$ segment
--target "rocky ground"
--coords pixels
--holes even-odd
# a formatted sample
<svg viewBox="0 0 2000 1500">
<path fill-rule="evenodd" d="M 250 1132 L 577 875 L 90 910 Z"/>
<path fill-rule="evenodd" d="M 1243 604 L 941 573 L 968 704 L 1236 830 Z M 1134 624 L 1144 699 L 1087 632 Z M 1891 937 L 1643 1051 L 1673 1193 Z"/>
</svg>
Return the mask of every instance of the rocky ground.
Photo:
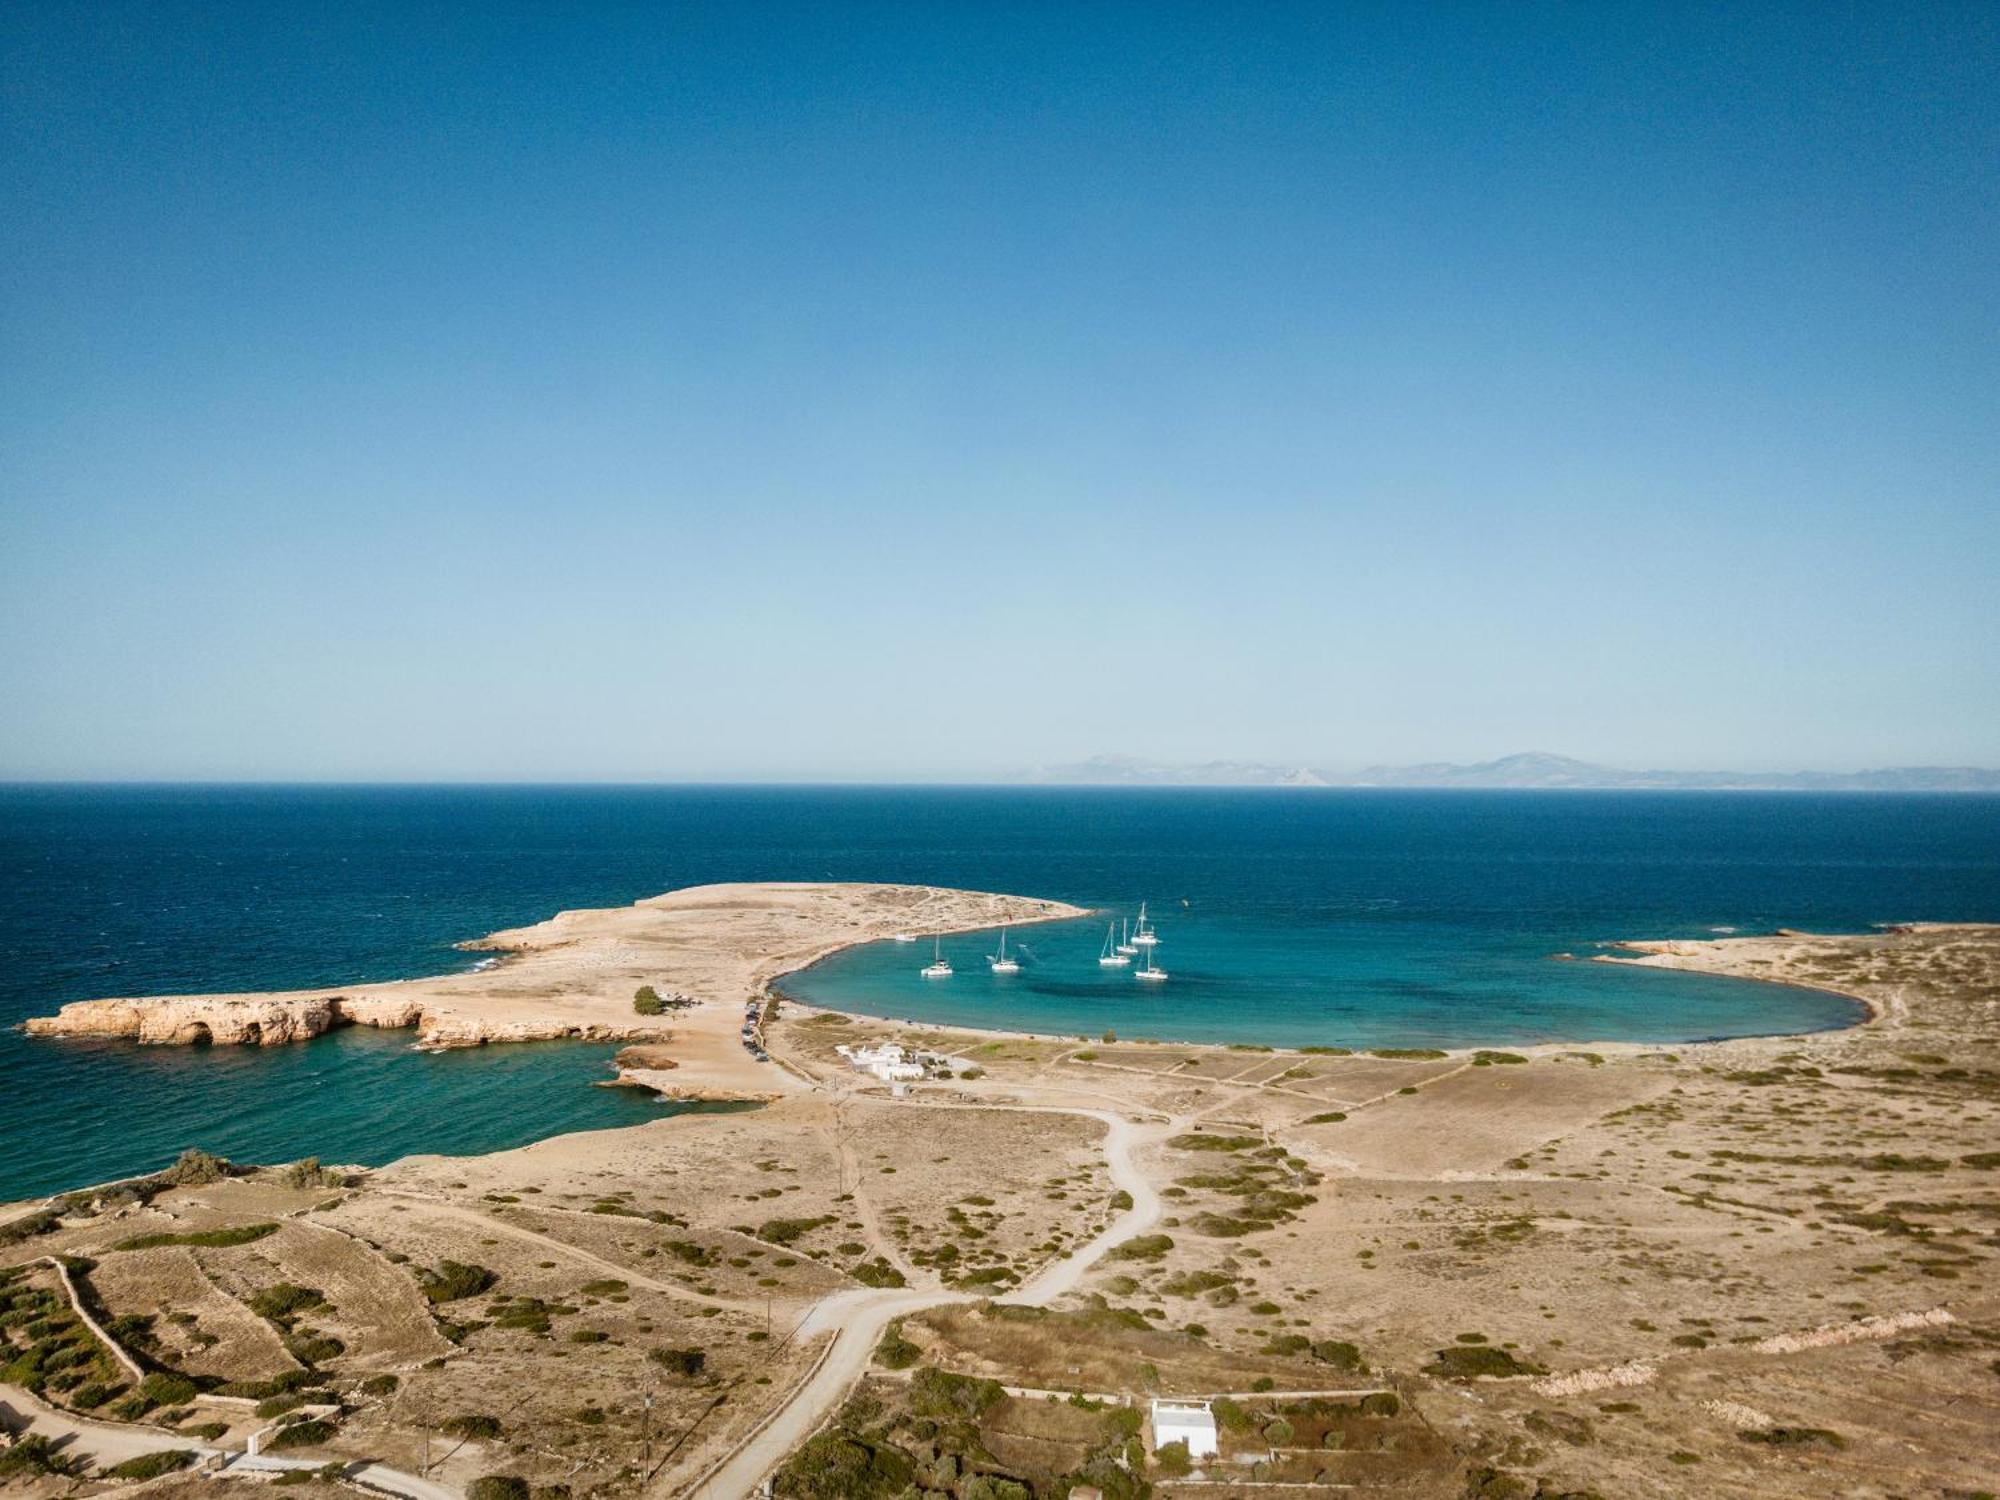
<svg viewBox="0 0 2000 1500">
<path fill-rule="evenodd" d="M 1060 1496 L 1079 1483 L 1113 1494 L 1263 1495 L 1255 1484 L 1412 1496 L 1976 1496 L 2000 1474 L 2000 1015 L 2000 928 L 1920 928 L 1861 938 L 1781 938 L 1675 945 L 1637 958 L 1841 989 L 1878 1007 L 1874 1023 L 1837 1034 L 1671 1048 L 1581 1048 L 1391 1057 L 1001 1038 L 786 1010 L 768 1033 L 797 1090 L 759 1110 L 684 1116 L 475 1159 L 413 1158 L 373 1173 L 277 1168 L 243 1175 L 196 1161 L 172 1180 L 78 1195 L 0 1226 L 5 1381 L 86 1413 L 226 1445 L 289 1418 L 294 1453 L 328 1461 L 379 1460 L 462 1489 L 493 1475 L 556 1496 L 688 1493 L 728 1458 L 802 1387 L 827 1395 L 832 1419 L 777 1475 L 783 1496 Z M 1190 1473 L 1145 1442 L 1145 1397 L 1218 1397 L 1224 1453 Z M 841 1062 L 835 1045 L 894 1036 L 951 1053 L 956 1076 L 897 1099 Z M 855 1363 L 861 1384 L 807 1382 L 839 1340 L 812 1309 L 901 1286 L 907 1295 Z M 0 1484 L 55 1493 L 76 1483 L 21 1463 Z M 102 1340 L 64 1298 L 60 1256 Z M 1104 1120 L 1132 1127 L 1112 1160 Z M 218 1481 L 174 1477 L 190 1498 Z"/>
</svg>

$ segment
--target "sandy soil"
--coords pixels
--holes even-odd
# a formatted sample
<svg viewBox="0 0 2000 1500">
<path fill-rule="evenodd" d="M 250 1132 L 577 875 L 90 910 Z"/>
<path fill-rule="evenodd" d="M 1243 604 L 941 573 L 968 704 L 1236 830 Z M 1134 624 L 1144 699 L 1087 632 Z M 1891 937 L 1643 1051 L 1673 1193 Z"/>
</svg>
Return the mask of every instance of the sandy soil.
<svg viewBox="0 0 2000 1500">
<path fill-rule="evenodd" d="M 1634 948 L 1635 960 L 1821 987 L 1864 998 L 1875 1019 L 1843 1032 L 1671 1048 L 1523 1048 L 1520 1060 L 1392 1059 L 1025 1038 L 821 1015 L 789 1004 L 768 1037 L 794 1088 L 766 1107 L 566 1137 L 482 1158 L 413 1157 L 336 1189 L 293 1190 L 270 1174 L 115 1204 L 15 1246 L 12 1259 L 59 1251 L 98 1259 L 107 1312 L 188 1310 L 250 1365 L 280 1336 L 248 1303 L 277 1280 L 312 1286 L 329 1304 L 308 1319 L 348 1345 L 317 1372 L 354 1407 L 324 1452 L 423 1468 L 455 1485 L 500 1472 L 590 1495 L 745 1495 L 818 1428 L 870 1370 L 873 1410 L 895 1413 L 919 1386 L 873 1361 L 897 1321 L 922 1362 L 1023 1389 L 1076 1388 L 1123 1399 L 1234 1392 L 1249 1412 L 1203 1496 L 1255 1479 L 1406 1495 L 1971 1496 L 2000 1471 L 2000 1232 L 2000 929 L 1923 927 L 1856 938 L 1776 937 Z M 715 1036 L 733 1047 L 742 1004 L 784 962 L 754 952 L 771 941 L 795 959 L 830 938 L 822 920 L 854 899 L 773 889 L 703 923 L 723 952 L 674 961 L 727 999 Z M 1038 1398 L 991 1406 L 984 1436 L 1020 1481 L 1047 1488 L 1097 1440 L 1084 1416 L 1040 1417 Z M 901 1099 L 844 1066 L 834 1045 L 893 1037 L 940 1048 L 970 1065 Z M 116 1252 L 110 1245 L 140 1232 L 208 1232 L 258 1220 L 284 1226 L 245 1245 Z M 420 1279 L 449 1260 L 483 1267 L 495 1280 L 464 1298 L 431 1304 Z M 858 934 L 924 925 L 900 896 L 882 913 L 850 912 Z M 461 1441 L 441 1431 L 464 1416 L 491 1416 L 498 1433 Z M 666 991 L 665 969 L 626 968 L 604 992 L 607 1007 L 642 972 Z M 1398 1408 L 1359 1413 L 1352 1393 L 1386 1388 Z M 693 1374 L 650 1352 L 700 1349 Z M 813 1494 L 798 1474 L 780 1473 L 779 1495 Z M 982 911 L 951 892 L 933 913 Z"/>
<path fill-rule="evenodd" d="M 1058 902 L 924 887 L 847 884 L 766 883 L 704 886 L 674 891 L 621 908 L 563 912 L 534 926 L 493 933 L 463 946 L 504 956 L 478 972 L 322 991 L 143 997 L 77 1002 L 26 1024 L 31 1035 L 124 1035 L 165 1044 L 210 1040 L 267 1045 L 306 1038 L 342 1024 L 417 1028 L 420 1045 L 439 1047 L 549 1038 L 636 1038 L 662 1042 L 675 1067 L 659 1079 L 663 1089 L 688 1097 L 774 1097 L 792 1087 L 780 1068 L 754 1064 L 739 1041 L 744 1006 L 780 974 L 805 966 L 837 948 L 906 931 L 925 934 L 1074 917 L 1081 910 Z M 658 1019 L 635 1014 L 633 997 L 641 985 L 695 1003 Z"/>
</svg>

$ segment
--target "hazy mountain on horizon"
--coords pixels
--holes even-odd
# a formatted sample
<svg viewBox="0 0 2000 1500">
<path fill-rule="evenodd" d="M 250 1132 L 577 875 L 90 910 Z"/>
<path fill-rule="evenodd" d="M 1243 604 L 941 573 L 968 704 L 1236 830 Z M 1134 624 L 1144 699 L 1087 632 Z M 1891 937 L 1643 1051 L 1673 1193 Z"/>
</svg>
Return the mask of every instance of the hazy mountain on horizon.
<svg viewBox="0 0 2000 1500">
<path fill-rule="evenodd" d="M 1162 763 L 1124 755 L 1100 755 L 1081 762 L 1039 768 L 1026 779 L 1047 784 L 1161 786 L 1366 787 L 1409 788 L 1731 790 L 2000 792 L 2000 770 L 1969 767 L 1904 767 L 1846 772 L 1761 772 L 1622 770 L 1545 752 L 1525 752 L 1473 764 L 1434 762 L 1403 766 L 1371 766 L 1355 772 L 1222 760 L 1191 764 Z"/>
</svg>

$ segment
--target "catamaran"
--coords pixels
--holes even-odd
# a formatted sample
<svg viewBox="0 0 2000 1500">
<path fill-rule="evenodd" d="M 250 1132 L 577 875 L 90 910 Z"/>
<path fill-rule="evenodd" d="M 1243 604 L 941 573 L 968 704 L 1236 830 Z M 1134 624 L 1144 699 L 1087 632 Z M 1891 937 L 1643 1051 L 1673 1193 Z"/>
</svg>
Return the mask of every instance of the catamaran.
<svg viewBox="0 0 2000 1500">
<path fill-rule="evenodd" d="M 1121 919 L 1121 937 L 1115 951 L 1119 954 L 1128 957 L 1135 955 L 1137 950 L 1131 939 L 1129 919 Z"/>
<path fill-rule="evenodd" d="M 1115 926 L 1108 924 L 1104 945 L 1098 960 L 1099 964 L 1106 967 L 1121 967 L 1130 965 L 1130 957 L 1121 949 L 1114 947 Z"/>
<path fill-rule="evenodd" d="M 1006 946 L 1007 929 L 1004 925 L 1001 930 L 998 954 L 990 956 L 990 968 L 993 973 L 999 975 L 1009 975 L 1018 973 L 1020 969 L 1019 963 L 1008 957 Z"/>
<path fill-rule="evenodd" d="M 1146 953 L 1144 966 L 1134 971 L 1134 977 L 1139 980 L 1153 982 L 1164 982 L 1169 977 L 1166 970 L 1158 968 L 1154 961 L 1153 954 L 1150 947 Z"/>
<path fill-rule="evenodd" d="M 941 938 L 934 938 L 934 961 L 920 971 L 922 977 L 929 979 L 938 979 L 952 977 L 954 971 L 951 964 L 941 956 Z"/>
<path fill-rule="evenodd" d="M 1146 903 L 1142 902 L 1134 932 L 1130 941 L 1136 946 L 1150 948 L 1159 941 L 1158 936 L 1147 926 Z"/>
</svg>

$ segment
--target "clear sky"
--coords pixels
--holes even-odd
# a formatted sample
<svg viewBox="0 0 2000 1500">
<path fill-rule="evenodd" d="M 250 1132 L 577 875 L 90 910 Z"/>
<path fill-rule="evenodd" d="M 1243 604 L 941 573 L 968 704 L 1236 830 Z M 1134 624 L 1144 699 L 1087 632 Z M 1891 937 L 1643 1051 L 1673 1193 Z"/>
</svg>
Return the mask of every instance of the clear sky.
<svg viewBox="0 0 2000 1500">
<path fill-rule="evenodd" d="M 982 5 L 37 4 L 0 13 L 0 777 L 502 778 L 974 777 L 1102 752 L 1346 765 L 1546 749 L 1632 766 L 1753 768 L 2000 762 L 2000 8 L 1990 4 Z"/>
</svg>

